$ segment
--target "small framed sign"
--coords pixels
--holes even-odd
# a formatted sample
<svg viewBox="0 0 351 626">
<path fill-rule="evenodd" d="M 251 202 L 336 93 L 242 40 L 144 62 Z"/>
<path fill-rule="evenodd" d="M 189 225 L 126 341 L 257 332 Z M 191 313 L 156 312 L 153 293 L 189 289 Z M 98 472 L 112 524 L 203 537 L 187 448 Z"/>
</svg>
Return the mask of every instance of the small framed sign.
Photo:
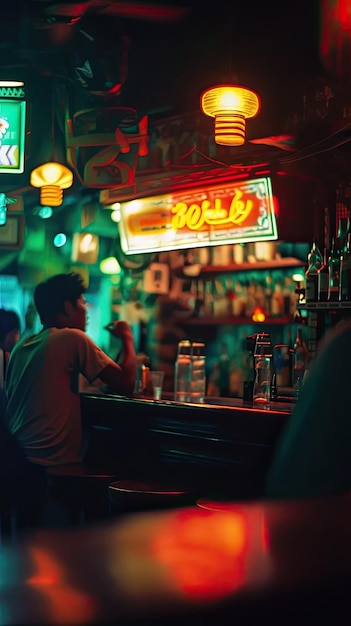
<svg viewBox="0 0 351 626">
<path fill-rule="evenodd" d="M 13 83 L 5 81 L 0 81 L 0 173 L 13 174 L 18 174 L 23 173 L 24 169 L 25 141 L 26 110 L 25 92 L 23 83 Z"/>
<path fill-rule="evenodd" d="M 0 249 L 21 249 L 23 244 L 24 222 L 24 215 L 7 215 L 7 219 L 5 224 L 0 227 Z"/>
</svg>

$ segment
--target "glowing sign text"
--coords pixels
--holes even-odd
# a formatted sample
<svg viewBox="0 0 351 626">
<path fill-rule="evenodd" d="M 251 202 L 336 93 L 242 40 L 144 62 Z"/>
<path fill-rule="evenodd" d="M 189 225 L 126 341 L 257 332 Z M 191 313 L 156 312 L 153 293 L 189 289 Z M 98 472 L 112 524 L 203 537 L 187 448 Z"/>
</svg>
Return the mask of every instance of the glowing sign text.
<svg viewBox="0 0 351 626">
<path fill-rule="evenodd" d="M 214 198 L 214 206 L 212 209 L 210 200 L 202 200 L 201 205 L 194 203 L 189 206 L 183 202 L 178 202 L 171 210 L 174 215 L 172 218 L 172 227 L 175 231 L 186 227 L 192 230 L 199 230 L 204 224 L 213 225 L 222 225 L 231 223 L 236 224 L 242 224 L 252 211 L 253 205 L 251 200 L 242 201 L 243 193 L 239 190 L 235 190 L 235 194 L 230 205 L 229 211 L 222 207 L 222 202 L 221 198 Z"/>
</svg>

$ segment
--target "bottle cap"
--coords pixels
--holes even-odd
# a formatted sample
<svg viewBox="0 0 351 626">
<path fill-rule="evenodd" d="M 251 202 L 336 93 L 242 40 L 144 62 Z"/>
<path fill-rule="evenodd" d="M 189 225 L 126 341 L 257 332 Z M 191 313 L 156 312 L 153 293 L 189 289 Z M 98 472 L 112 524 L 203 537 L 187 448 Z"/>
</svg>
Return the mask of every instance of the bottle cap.
<svg viewBox="0 0 351 626">
<path fill-rule="evenodd" d="M 202 342 L 193 342 L 192 345 L 192 355 L 195 356 L 205 356 L 205 344 Z"/>
<path fill-rule="evenodd" d="M 190 355 L 191 353 L 191 342 L 188 340 L 183 340 L 178 343 L 178 355 L 184 354 L 185 355 Z"/>
<path fill-rule="evenodd" d="M 266 333 L 258 334 L 257 335 L 254 352 L 255 357 L 261 356 L 272 357 L 272 345 L 270 335 Z"/>
</svg>

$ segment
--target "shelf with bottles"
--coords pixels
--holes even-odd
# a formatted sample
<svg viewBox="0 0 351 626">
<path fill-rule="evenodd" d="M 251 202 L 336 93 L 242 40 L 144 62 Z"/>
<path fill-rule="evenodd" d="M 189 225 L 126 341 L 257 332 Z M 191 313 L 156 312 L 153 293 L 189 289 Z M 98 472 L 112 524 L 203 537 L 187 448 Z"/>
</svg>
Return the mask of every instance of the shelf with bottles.
<svg viewBox="0 0 351 626">
<path fill-rule="evenodd" d="M 297 310 L 318 311 L 343 310 L 343 311 L 348 310 L 351 312 L 351 301 L 328 301 L 324 302 L 315 302 L 297 303 Z"/>
<path fill-rule="evenodd" d="M 228 325 L 254 325 L 260 326 L 279 325 L 296 324 L 300 322 L 300 319 L 292 315 L 279 317 L 271 317 L 261 321 L 246 317 L 238 317 L 227 315 L 229 316 L 220 316 L 216 317 L 212 316 L 196 317 L 191 317 L 182 322 L 182 326 L 205 326 Z"/>
<path fill-rule="evenodd" d="M 212 279 L 215 275 L 260 270 L 272 270 L 292 268 L 304 268 L 304 262 L 300 259 L 292 257 L 286 257 L 267 261 L 244 262 L 239 264 L 233 263 L 225 265 L 212 265 L 202 266 L 198 268 L 198 273 L 187 273 L 187 269 L 181 268 L 181 277 L 186 278 L 190 278 L 194 280 L 199 279 L 203 280 Z"/>
</svg>

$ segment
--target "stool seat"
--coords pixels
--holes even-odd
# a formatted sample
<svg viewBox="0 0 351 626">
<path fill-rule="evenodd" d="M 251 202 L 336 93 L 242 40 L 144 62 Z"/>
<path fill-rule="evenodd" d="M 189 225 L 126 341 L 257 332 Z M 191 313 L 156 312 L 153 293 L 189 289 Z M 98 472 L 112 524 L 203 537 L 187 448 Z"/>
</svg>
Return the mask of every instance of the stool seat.
<svg viewBox="0 0 351 626">
<path fill-rule="evenodd" d="M 93 479 L 107 482 L 111 481 L 116 480 L 117 476 L 108 472 L 104 471 L 99 471 L 90 469 L 86 467 L 82 464 L 66 464 L 64 465 L 54 466 L 46 468 L 46 474 L 51 477 L 55 477 L 64 479 L 66 477 L 73 479 L 89 480 L 93 480 Z"/>
<path fill-rule="evenodd" d="M 108 491 L 108 485 L 116 480 L 119 476 L 103 471 L 91 470 L 82 464 L 66 464 L 68 465 L 53 466 L 46 469 L 48 480 L 48 497 L 51 502 L 59 502 L 61 506 L 65 510 L 68 517 L 68 523 L 73 525 L 82 524 L 86 522 L 102 520 L 107 518 L 111 515 L 111 510 Z"/>
<path fill-rule="evenodd" d="M 130 480 L 120 480 L 110 483 L 108 489 L 113 512 L 123 513 L 178 507 L 196 503 L 196 493 L 192 488 L 161 482 Z"/>
<path fill-rule="evenodd" d="M 156 483 L 128 480 L 120 480 L 111 484 L 110 487 L 113 490 L 119 490 L 117 491 L 136 494 L 153 495 L 163 495 L 178 496 L 188 493 L 186 489 L 161 483 Z"/>
<path fill-rule="evenodd" d="M 219 500 L 211 499 L 205 497 L 199 498 L 196 502 L 196 506 L 200 508 L 215 511 L 231 511 L 238 507 L 238 501 L 233 500 Z"/>
</svg>

